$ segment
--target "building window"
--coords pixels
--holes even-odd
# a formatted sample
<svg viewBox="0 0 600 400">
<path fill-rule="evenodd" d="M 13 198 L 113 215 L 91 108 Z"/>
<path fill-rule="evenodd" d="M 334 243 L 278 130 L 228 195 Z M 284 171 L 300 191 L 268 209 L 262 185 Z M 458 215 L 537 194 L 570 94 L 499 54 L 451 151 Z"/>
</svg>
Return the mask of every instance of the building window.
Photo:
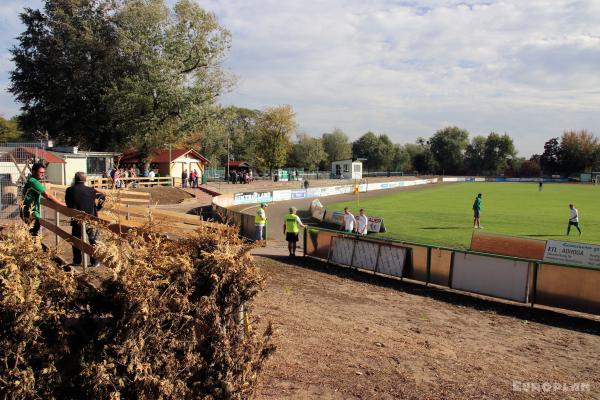
<svg viewBox="0 0 600 400">
<path fill-rule="evenodd" d="M 87 174 L 102 175 L 107 170 L 106 165 L 106 158 L 104 157 L 88 157 L 87 160 Z"/>
<path fill-rule="evenodd" d="M 349 172 L 349 164 L 344 164 L 344 172 Z"/>
</svg>

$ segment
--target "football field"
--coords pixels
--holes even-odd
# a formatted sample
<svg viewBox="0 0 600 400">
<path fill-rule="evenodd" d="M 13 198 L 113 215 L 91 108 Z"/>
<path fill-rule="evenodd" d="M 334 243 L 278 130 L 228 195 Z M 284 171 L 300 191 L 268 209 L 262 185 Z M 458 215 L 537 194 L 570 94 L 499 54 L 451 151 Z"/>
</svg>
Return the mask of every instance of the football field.
<svg viewBox="0 0 600 400">
<path fill-rule="evenodd" d="M 538 191 L 538 183 L 484 183 L 467 182 L 439 185 L 429 185 L 420 189 L 402 191 L 386 195 L 383 191 L 380 196 L 357 201 L 332 204 L 327 205 L 328 210 L 341 210 L 347 205 L 353 214 L 358 214 L 358 203 L 369 216 L 383 217 L 387 232 L 379 235 L 400 240 L 445 246 L 468 248 L 473 230 L 473 215 L 472 206 L 475 196 L 479 193 L 483 194 L 481 217 L 481 224 L 484 232 L 514 235 L 532 238 L 562 240 L 590 243 L 600 243 L 600 186 L 576 184 L 559 184 L 545 183 L 542 192 Z M 582 236 L 572 227 L 570 236 L 566 236 L 566 232 L 569 215 L 569 203 L 573 203 L 579 211 Z"/>
</svg>

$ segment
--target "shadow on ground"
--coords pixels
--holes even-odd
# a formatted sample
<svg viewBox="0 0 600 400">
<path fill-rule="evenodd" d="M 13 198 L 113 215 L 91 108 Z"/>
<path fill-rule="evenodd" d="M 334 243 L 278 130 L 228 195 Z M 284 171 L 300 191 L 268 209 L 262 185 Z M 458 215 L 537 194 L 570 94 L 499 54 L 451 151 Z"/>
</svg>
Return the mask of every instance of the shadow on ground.
<svg viewBox="0 0 600 400">
<path fill-rule="evenodd" d="M 265 256 L 266 257 L 287 264 L 352 280 L 359 282 L 366 283 L 419 296 L 426 297 L 455 305 L 468 307 L 482 311 L 491 312 L 520 319 L 525 323 L 529 321 L 580 332 L 600 335 L 600 321 L 586 318 L 582 316 L 565 314 L 561 312 L 543 308 L 533 308 L 527 305 L 494 301 L 445 289 L 441 287 L 431 286 L 376 274 L 331 264 L 321 260 L 308 257 L 297 256 L 293 258 L 288 256 Z"/>
</svg>

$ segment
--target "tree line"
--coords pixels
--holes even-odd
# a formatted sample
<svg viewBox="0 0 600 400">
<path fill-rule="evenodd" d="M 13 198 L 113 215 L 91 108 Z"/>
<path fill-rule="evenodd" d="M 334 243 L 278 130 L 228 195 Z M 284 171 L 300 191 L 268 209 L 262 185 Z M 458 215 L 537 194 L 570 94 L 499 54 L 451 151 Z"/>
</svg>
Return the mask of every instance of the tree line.
<svg viewBox="0 0 600 400">
<path fill-rule="evenodd" d="M 11 51 L 14 63 L 9 90 L 22 105 L 21 114 L 11 119 L 0 118 L 0 141 L 36 139 L 53 139 L 59 143 L 97 150 L 141 149 L 148 157 L 153 150 L 171 145 L 197 147 L 215 166 L 223 165 L 228 159 L 245 160 L 262 170 L 288 166 L 311 170 L 328 170 L 332 161 L 361 157 L 368 171 L 402 171 L 407 173 L 530 176 L 557 174 L 565 175 L 595 169 L 600 157 L 598 139 L 588 131 L 567 132 L 546 142 L 543 153 L 527 159 L 518 156 L 511 137 L 507 134 L 491 133 L 470 138 L 467 130 L 457 127 L 444 127 L 428 138 L 420 138 L 414 143 L 396 144 L 385 134 L 367 132 L 352 143 L 339 127 L 316 137 L 298 130 L 293 108 L 287 104 L 255 110 L 233 106 L 223 107 L 217 103 L 218 96 L 235 86 L 235 78 L 222 67 L 222 62 L 230 46 L 231 34 L 219 24 L 215 16 L 191 0 L 179 0 L 170 7 L 166 0 L 46 0 L 41 9 L 25 8 L 20 17 L 25 27 Z"/>
</svg>

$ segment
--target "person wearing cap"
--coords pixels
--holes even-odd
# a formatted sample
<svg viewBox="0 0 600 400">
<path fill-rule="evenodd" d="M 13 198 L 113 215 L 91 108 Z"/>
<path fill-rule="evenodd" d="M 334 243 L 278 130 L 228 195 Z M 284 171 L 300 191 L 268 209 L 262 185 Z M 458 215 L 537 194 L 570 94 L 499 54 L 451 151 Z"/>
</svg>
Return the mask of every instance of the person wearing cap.
<svg viewBox="0 0 600 400">
<path fill-rule="evenodd" d="M 264 228 L 266 224 L 267 219 L 265 210 L 268 204 L 265 203 L 261 203 L 260 207 L 257 211 L 255 217 L 255 241 L 263 241 L 263 234 Z"/>
<path fill-rule="evenodd" d="M 286 240 L 288 244 L 289 255 L 293 257 L 295 256 L 296 248 L 296 244 L 299 239 L 299 228 L 305 226 L 300 219 L 296 214 L 298 208 L 292 207 L 289 210 L 289 214 L 286 215 L 284 220 L 283 231 L 286 236 Z"/>
</svg>

